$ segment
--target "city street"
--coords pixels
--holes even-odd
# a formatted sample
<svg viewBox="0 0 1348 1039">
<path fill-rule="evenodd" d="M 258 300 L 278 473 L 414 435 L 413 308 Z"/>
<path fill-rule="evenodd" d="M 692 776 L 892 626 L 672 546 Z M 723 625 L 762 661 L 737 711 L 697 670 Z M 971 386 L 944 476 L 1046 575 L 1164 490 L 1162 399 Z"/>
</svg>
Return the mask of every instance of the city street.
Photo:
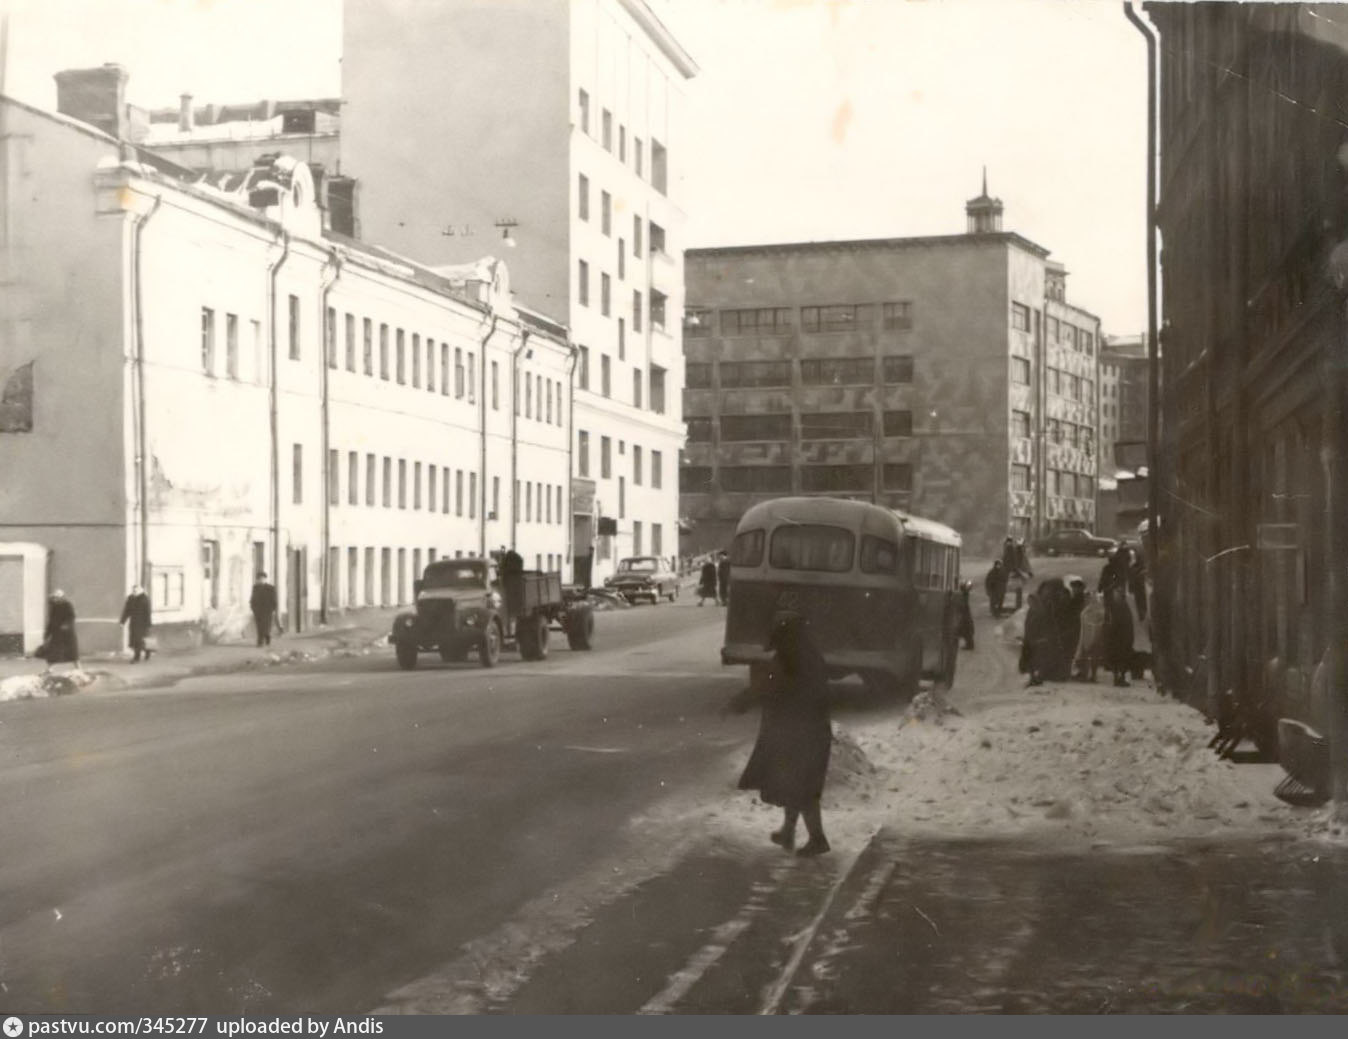
<svg viewBox="0 0 1348 1039">
<path fill-rule="evenodd" d="M 545 664 L 507 663 L 495 671 L 431 662 L 407 674 L 381 655 L 183 682 L 172 688 L 0 705 L 0 827 L 7 836 L 0 878 L 0 992 L 8 1010 L 262 1012 L 302 1007 L 318 1012 L 856 1012 L 1238 1010 L 1342 1010 L 1348 920 L 1343 920 L 1343 855 L 1330 843 L 1306 840 L 1309 820 L 1271 798 L 1274 766 L 1221 764 L 1201 745 L 1202 719 L 1148 690 L 1075 685 L 1026 690 L 1015 670 L 1012 621 L 994 622 L 978 604 L 979 649 L 963 654 L 949 714 L 868 702 L 854 682 L 835 684 L 837 741 L 824 811 L 835 853 L 810 862 L 785 855 L 765 840 L 775 817 L 733 789 L 756 719 L 719 714 L 743 676 L 716 663 L 723 612 L 684 600 L 599 616 L 599 647 L 585 655 L 558 648 Z M 1039 569 L 1094 575 L 1095 563 L 1065 559 Z M 1134 789 L 1118 785 L 1120 761 L 1146 774 Z M 1113 744 L 1092 746 L 1091 734 L 1114 731 Z"/>
</svg>

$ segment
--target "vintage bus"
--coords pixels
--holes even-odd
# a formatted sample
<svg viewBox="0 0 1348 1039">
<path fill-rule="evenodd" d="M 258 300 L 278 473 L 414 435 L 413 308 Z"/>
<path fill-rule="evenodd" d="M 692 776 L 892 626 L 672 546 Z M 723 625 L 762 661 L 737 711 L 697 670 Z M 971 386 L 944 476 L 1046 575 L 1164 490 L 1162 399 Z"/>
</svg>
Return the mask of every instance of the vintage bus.
<svg viewBox="0 0 1348 1039">
<path fill-rule="evenodd" d="M 913 695 L 921 677 L 931 677 L 946 685 L 953 682 L 958 651 L 957 623 L 961 536 L 948 526 L 869 503 L 825 497 L 786 497 L 754 505 L 740 519 L 730 553 L 731 583 L 722 660 L 725 665 L 748 664 L 754 681 L 771 657 L 765 646 L 775 614 L 790 611 L 805 616 L 834 678 L 856 673 L 874 691 Z"/>
</svg>

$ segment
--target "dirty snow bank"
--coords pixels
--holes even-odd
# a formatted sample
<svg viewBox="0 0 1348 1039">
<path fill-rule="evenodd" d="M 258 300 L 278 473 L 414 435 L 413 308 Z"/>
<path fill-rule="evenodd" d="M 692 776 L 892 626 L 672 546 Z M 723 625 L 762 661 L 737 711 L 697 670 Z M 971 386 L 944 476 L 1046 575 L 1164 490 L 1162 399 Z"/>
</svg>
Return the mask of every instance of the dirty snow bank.
<svg viewBox="0 0 1348 1039">
<path fill-rule="evenodd" d="M 1305 832 L 1305 817 L 1271 795 L 1279 774 L 1272 766 L 1238 765 L 1220 759 L 1206 747 L 1213 731 L 1197 712 L 1146 687 L 1119 688 L 1085 684 L 1047 686 L 1027 694 L 1030 702 L 1000 705 L 964 717 L 934 693 L 922 693 L 901 717 L 865 723 L 835 723 L 835 743 L 824 801 L 826 827 L 835 846 L 863 840 L 881 826 L 891 831 L 929 837 L 1008 837 L 1030 834 L 1043 838 L 1092 843 Z M 759 840 L 778 822 L 779 812 L 734 789 L 743 754 L 726 761 L 721 791 L 663 809 L 687 822 L 700 822 L 728 836 Z"/>
<path fill-rule="evenodd" d="M 92 672 L 81 669 L 73 669 L 69 671 L 22 674 L 0 680 L 0 702 L 45 698 L 76 693 L 109 676 L 104 672 Z"/>
</svg>

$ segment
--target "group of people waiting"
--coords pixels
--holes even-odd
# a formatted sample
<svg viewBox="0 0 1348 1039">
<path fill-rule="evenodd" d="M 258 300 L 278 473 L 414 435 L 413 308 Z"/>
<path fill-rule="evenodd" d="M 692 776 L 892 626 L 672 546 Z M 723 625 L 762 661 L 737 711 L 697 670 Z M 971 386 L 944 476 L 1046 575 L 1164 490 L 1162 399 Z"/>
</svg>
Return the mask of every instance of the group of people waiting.
<svg viewBox="0 0 1348 1039">
<path fill-rule="evenodd" d="M 1020 609 L 1023 603 L 1023 590 L 1025 581 L 1033 578 L 1033 571 L 1029 562 L 1027 550 L 1023 539 L 1018 540 L 1008 535 L 1004 541 L 1001 558 L 995 561 L 985 579 L 985 589 L 989 598 L 992 615 L 999 618 L 1003 613 L 1007 594 L 1013 591 L 1015 599 L 1012 612 Z"/>
<path fill-rule="evenodd" d="M 1128 545 L 1117 548 L 1102 570 L 1095 595 L 1088 592 L 1086 580 L 1074 576 L 1046 579 L 1029 598 L 1019 665 L 1020 671 L 1028 676 L 1028 684 L 1075 679 L 1093 681 L 1100 666 L 1113 675 L 1115 686 L 1127 687 L 1129 677 L 1140 678 L 1146 665 L 1144 657 L 1134 649 L 1134 620 L 1128 600 L 1132 595 L 1139 620 L 1146 621 L 1147 599 L 1143 562 Z"/>
</svg>

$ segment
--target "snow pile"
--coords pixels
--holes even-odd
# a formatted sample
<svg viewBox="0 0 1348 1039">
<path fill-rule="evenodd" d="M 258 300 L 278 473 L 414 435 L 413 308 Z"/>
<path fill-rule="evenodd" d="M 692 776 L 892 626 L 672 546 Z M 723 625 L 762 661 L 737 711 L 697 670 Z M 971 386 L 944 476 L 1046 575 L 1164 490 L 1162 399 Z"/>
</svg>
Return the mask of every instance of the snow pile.
<svg viewBox="0 0 1348 1039">
<path fill-rule="evenodd" d="M 0 702 L 46 698 L 74 693 L 87 688 L 106 675 L 101 672 L 91 672 L 77 668 L 66 671 L 36 673 L 13 676 L 0 681 Z"/>
</svg>

